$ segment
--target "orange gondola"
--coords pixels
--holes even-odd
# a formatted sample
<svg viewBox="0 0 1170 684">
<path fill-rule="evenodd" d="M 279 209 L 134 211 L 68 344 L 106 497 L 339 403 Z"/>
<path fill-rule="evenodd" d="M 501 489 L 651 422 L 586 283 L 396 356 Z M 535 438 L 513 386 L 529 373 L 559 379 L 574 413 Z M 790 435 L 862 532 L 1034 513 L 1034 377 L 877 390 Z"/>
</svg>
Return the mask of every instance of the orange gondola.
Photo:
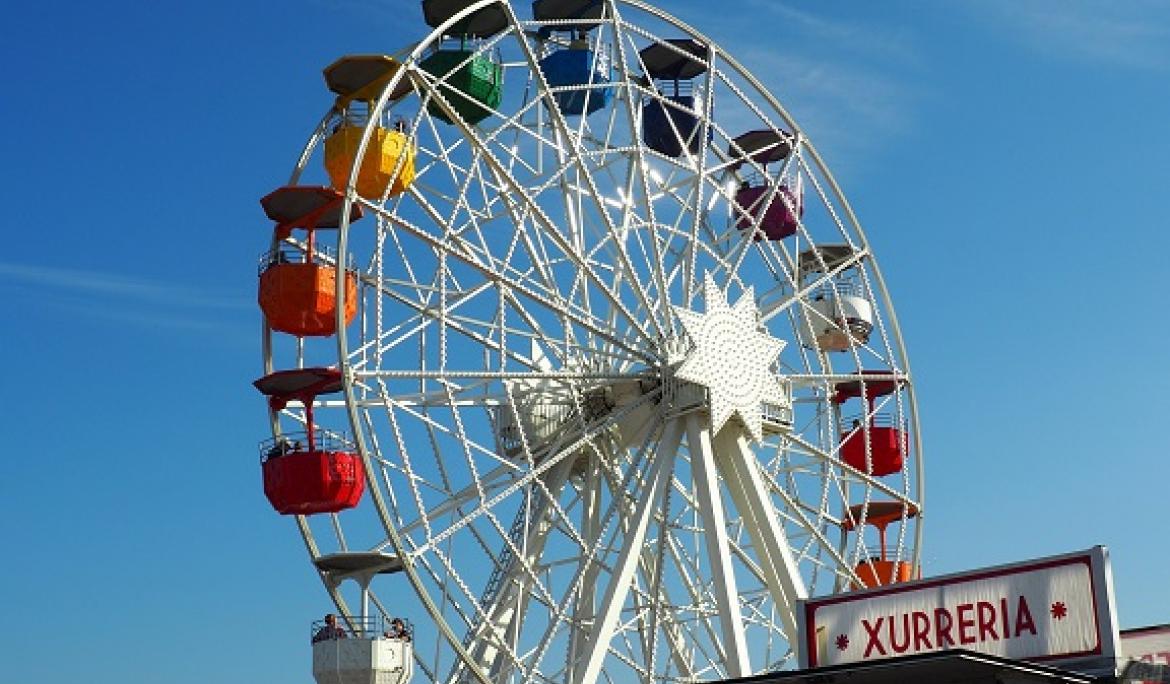
<svg viewBox="0 0 1170 684">
<path fill-rule="evenodd" d="M 848 508 L 841 528 L 847 532 L 856 529 L 864 519 L 865 524 L 871 525 L 877 529 L 880 541 L 880 556 L 866 559 L 857 565 L 855 571 L 860 581 L 852 584 L 853 589 L 873 588 L 899 582 L 909 581 L 914 578 L 914 566 L 910 561 L 888 559 L 886 543 L 886 528 L 892 523 L 910 519 L 917 515 L 918 509 L 914 504 L 891 501 L 871 501 L 868 505 L 864 504 L 853 505 Z"/>
<path fill-rule="evenodd" d="M 326 250 L 316 248 L 314 237 L 315 230 L 338 228 L 344 197 L 337 191 L 327 187 L 307 186 L 288 186 L 277 189 L 262 199 L 261 203 L 268 217 L 276 221 L 274 247 L 261 257 L 258 302 L 272 330 L 299 336 L 328 336 L 336 333 L 338 259 Z M 357 280 L 354 271 L 346 270 L 343 309 L 344 323 L 349 324 L 356 314 Z M 303 248 L 284 243 L 294 229 L 303 229 L 308 233 Z M 351 203 L 349 219 L 356 222 L 363 214 L 360 206 Z"/>
</svg>

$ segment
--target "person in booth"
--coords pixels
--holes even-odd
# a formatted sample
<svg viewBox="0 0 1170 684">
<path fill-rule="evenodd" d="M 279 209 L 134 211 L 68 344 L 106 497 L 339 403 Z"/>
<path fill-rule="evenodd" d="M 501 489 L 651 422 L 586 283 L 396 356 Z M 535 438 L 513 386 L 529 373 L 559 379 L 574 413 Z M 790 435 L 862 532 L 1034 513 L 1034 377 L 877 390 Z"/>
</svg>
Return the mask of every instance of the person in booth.
<svg viewBox="0 0 1170 684">
<path fill-rule="evenodd" d="M 337 625 L 335 614 L 330 613 L 325 615 L 324 620 L 324 625 L 316 632 L 312 638 L 312 643 L 322 642 L 320 641 L 343 639 L 347 638 L 345 630 Z"/>
<path fill-rule="evenodd" d="M 267 453 L 267 459 L 275 458 L 287 455 L 294 452 L 299 449 L 299 442 L 295 443 L 291 442 L 283 437 L 279 437 L 274 443 Z"/>
<path fill-rule="evenodd" d="M 386 638 L 402 640 L 407 642 L 411 642 L 411 636 L 409 632 L 406 628 L 402 619 L 397 617 L 392 619 L 389 629 L 383 634 Z"/>
</svg>

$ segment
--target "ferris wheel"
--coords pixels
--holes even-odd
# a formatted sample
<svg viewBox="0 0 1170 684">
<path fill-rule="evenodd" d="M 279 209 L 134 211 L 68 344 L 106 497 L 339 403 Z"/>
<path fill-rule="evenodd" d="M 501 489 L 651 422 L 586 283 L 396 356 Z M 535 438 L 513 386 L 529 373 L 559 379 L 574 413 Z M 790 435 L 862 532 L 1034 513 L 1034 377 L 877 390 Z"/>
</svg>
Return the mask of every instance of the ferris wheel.
<svg viewBox="0 0 1170 684">
<path fill-rule="evenodd" d="M 265 492 L 278 512 L 295 516 L 309 555 L 342 616 L 359 630 L 372 617 L 405 616 L 413 623 L 415 669 L 433 682 L 690 682 L 748 675 L 794 664 L 799 599 L 909 580 L 918 574 L 923 492 L 920 439 L 908 361 L 881 274 L 855 216 L 809 139 L 775 98 L 719 45 L 666 13 L 638 0 L 536 0 L 529 9 L 498 0 L 425 0 L 418 18 L 420 42 L 394 54 L 345 56 L 324 70 L 335 100 L 301 153 L 290 182 L 261 200 L 277 228 L 259 266 L 266 374 L 254 383 L 269 399 L 273 438 L 262 445 Z"/>
</svg>

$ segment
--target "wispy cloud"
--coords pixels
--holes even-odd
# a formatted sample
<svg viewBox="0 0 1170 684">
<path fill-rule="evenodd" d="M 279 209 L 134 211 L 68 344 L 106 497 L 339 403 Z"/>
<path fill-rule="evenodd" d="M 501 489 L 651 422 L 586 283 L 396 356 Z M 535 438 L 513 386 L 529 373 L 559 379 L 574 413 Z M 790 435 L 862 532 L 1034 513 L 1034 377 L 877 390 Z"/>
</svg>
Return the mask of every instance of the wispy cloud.
<svg viewBox="0 0 1170 684">
<path fill-rule="evenodd" d="M 864 25 L 839 19 L 832 19 L 773 0 L 743 0 L 744 9 L 743 16 L 755 17 L 769 27 L 785 26 L 785 31 L 802 36 L 804 40 L 829 45 L 833 51 L 861 54 L 886 60 L 916 62 L 919 58 L 913 47 L 913 36 L 907 28 L 899 26 L 875 26 L 871 24 Z"/>
<path fill-rule="evenodd" d="M 859 149 L 861 145 L 871 145 L 899 132 L 909 125 L 912 115 L 909 108 L 915 97 L 908 86 L 883 74 L 880 70 L 842 62 L 819 59 L 796 52 L 761 49 L 754 46 L 743 51 L 743 61 L 765 66 L 768 74 L 763 81 L 791 112 L 800 124 L 818 140 L 833 147 Z"/>
<path fill-rule="evenodd" d="M 216 293 L 180 285 L 125 276 L 120 274 L 0 261 L 0 287 L 23 287 L 31 292 L 24 299 L 106 320 L 132 324 L 138 327 L 210 332 L 224 329 L 226 319 L 234 319 L 243 313 L 255 310 L 255 302 L 243 296 Z"/>
<path fill-rule="evenodd" d="M 838 170 L 876 156 L 914 123 L 914 103 L 917 97 L 905 73 L 917 70 L 922 62 L 914 33 L 905 25 L 894 23 L 876 25 L 845 19 L 774 0 L 745 0 L 731 13 L 718 4 L 686 5 L 684 18 L 712 37 L 739 62 L 749 69 L 784 105 Z"/>
<path fill-rule="evenodd" d="M 990 29 L 1016 40 L 1027 47 L 1050 57 L 1132 68 L 1164 70 L 1170 69 L 1170 4 L 1162 0 L 1083 0 L 1076 2 L 1061 0 L 980 0 L 964 4 L 968 12 L 984 20 Z"/>
<path fill-rule="evenodd" d="M 162 282 L 131 278 L 118 274 L 7 262 L 0 262 L 0 279 L 43 286 L 50 289 L 69 291 L 82 294 L 94 299 L 105 298 L 114 298 L 145 303 L 163 303 L 176 307 L 215 309 L 246 309 L 253 305 L 243 297 L 210 294 L 206 292 Z"/>
</svg>

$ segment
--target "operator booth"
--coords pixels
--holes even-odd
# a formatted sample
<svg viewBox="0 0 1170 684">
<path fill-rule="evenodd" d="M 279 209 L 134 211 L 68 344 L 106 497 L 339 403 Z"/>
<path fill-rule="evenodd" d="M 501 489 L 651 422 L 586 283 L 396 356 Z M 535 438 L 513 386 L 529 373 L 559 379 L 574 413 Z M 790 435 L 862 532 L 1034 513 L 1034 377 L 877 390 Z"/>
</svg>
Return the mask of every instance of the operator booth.
<svg viewBox="0 0 1170 684">
<path fill-rule="evenodd" d="M 402 560 L 391 554 L 376 552 L 341 552 L 316 557 L 313 562 L 326 585 L 335 591 L 342 582 L 355 581 L 361 589 L 361 611 L 358 615 L 327 616 L 327 621 L 314 622 L 311 626 L 313 673 L 317 684 L 408 684 L 413 676 L 414 665 L 413 648 L 413 628 L 401 617 L 390 621 L 401 626 L 399 631 L 393 631 L 383 616 L 369 609 L 369 583 L 375 576 L 402 572 Z"/>
</svg>

